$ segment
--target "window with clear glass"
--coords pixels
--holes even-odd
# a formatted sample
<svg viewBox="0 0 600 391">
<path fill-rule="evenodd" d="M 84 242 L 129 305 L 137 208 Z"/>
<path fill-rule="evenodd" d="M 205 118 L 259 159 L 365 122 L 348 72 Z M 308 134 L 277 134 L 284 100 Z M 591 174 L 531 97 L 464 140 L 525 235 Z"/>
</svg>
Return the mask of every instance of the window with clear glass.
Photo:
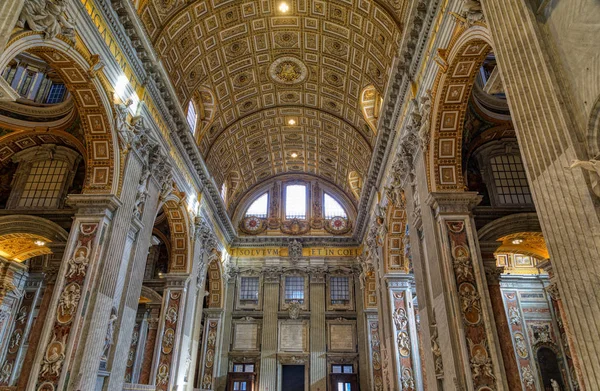
<svg viewBox="0 0 600 391">
<path fill-rule="evenodd" d="M 259 290 L 259 277 L 241 277 L 240 290 L 240 301 L 249 301 L 258 302 Z"/>
<path fill-rule="evenodd" d="M 187 116 L 187 121 L 193 135 L 195 133 L 197 122 L 197 115 L 196 111 L 195 106 L 191 100 L 188 105 Z"/>
<path fill-rule="evenodd" d="M 332 366 L 332 373 L 339 374 L 350 374 L 354 373 L 353 369 L 353 365 L 347 365 L 335 364 L 333 365 Z"/>
<path fill-rule="evenodd" d="M 337 385 L 337 391 L 351 391 L 351 383 L 347 382 L 338 382 Z"/>
<path fill-rule="evenodd" d="M 304 277 L 300 276 L 285 276 L 285 302 L 297 301 L 300 303 L 304 303 L 304 292 L 305 282 Z"/>
<path fill-rule="evenodd" d="M 247 382 L 245 381 L 237 382 L 236 380 L 233 385 L 233 390 L 236 391 L 243 391 L 247 390 Z"/>
<path fill-rule="evenodd" d="M 254 364 L 245 364 L 241 363 L 239 364 L 235 363 L 237 364 L 233 364 L 233 372 L 246 373 L 250 373 L 254 372 Z"/>
<path fill-rule="evenodd" d="M 64 84 L 52 84 L 49 91 L 48 96 L 46 100 L 46 104 L 55 104 L 63 102 L 66 90 L 66 88 Z"/>
<path fill-rule="evenodd" d="M 221 196 L 224 201 L 226 197 L 226 192 L 227 188 L 225 183 L 223 183 L 221 187 Z"/>
<path fill-rule="evenodd" d="M 331 304 L 344 304 L 348 303 L 350 299 L 349 284 L 349 277 L 330 277 L 330 288 Z"/>
<path fill-rule="evenodd" d="M 61 195 L 67 172 L 67 162 L 57 160 L 35 161 L 32 165 L 22 193 L 18 203 L 18 208 L 35 207 L 48 207 L 53 208 L 58 207 L 59 199 Z"/>
<path fill-rule="evenodd" d="M 285 215 L 286 219 L 306 219 L 306 201 L 307 193 L 305 185 L 286 185 Z"/>
<path fill-rule="evenodd" d="M 324 215 L 325 219 L 330 219 L 337 216 L 346 218 L 347 217 L 346 213 L 344 209 L 337 200 L 336 200 L 328 194 L 324 192 Z"/>
<path fill-rule="evenodd" d="M 519 155 L 502 155 L 490 158 L 490 164 L 498 200 L 499 204 L 531 204 L 532 200 L 531 193 L 528 185 L 525 171 L 521 159 Z"/>
<path fill-rule="evenodd" d="M 250 206 L 247 210 L 246 216 L 255 216 L 261 218 L 266 218 L 267 214 L 268 198 L 268 193 L 265 193 L 255 200 Z"/>
</svg>

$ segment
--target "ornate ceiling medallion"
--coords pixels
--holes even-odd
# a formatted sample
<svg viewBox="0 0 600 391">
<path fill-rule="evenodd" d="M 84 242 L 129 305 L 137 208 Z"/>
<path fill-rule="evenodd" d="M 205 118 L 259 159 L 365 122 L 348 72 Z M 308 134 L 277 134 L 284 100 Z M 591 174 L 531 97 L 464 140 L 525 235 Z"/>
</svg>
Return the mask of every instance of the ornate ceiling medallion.
<svg viewBox="0 0 600 391">
<path fill-rule="evenodd" d="M 278 83 L 290 85 L 301 83 L 307 78 L 308 73 L 308 69 L 304 63 L 295 57 L 287 57 L 281 57 L 275 60 L 270 66 L 268 71 L 271 78 Z"/>
</svg>

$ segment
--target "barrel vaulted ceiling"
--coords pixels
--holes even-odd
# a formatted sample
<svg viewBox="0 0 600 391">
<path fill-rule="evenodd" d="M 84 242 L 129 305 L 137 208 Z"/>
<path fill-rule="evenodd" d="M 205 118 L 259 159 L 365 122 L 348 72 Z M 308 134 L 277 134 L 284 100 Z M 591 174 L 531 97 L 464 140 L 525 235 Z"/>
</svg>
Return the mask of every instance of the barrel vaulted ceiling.
<svg viewBox="0 0 600 391">
<path fill-rule="evenodd" d="M 139 5 L 140 17 L 169 75 L 181 103 L 185 107 L 191 98 L 199 108 L 202 126 L 198 138 L 200 150 L 218 186 L 233 177 L 237 186 L 228 203 L 235 204 L 255 185 L 276 175 L 287 173 L 310 173 L 333 183 L 348 195 L 352 194 L 348 178 L 350 171 L 364 177 L 368 168 L 376 137 L 372 116 L 365 118 L 368 109 L 361 105 L 365 90 L 383 94 L 398 46 L 405 3 L 401 0 L 286 0 L 287 12 L 280 11 L 281 0 L 218 0 L 206 1 L 172 0 L 148 0 Z"/>
</svg>

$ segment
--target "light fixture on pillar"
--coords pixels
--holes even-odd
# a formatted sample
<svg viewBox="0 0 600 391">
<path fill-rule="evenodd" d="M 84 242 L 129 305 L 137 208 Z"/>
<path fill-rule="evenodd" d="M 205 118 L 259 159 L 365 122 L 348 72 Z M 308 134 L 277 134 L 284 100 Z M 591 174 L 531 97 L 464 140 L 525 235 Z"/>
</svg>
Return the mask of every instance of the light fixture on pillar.
<svg viewBox="0 0 600 391">
<path fill-rule="evenodd" d="M 37 246 L 41 247 L 45 245 L 46 243 L 44 241 L 37 239 L 39 240 L 35 240 L 34 243 Z"/>
<path fill-rule="evenodd" d="M 525 241 L 521 238 L 516 238 L 512 240 L 511 243 L 515 245 L 519 245 L 523 243 Z"/>
</svg>

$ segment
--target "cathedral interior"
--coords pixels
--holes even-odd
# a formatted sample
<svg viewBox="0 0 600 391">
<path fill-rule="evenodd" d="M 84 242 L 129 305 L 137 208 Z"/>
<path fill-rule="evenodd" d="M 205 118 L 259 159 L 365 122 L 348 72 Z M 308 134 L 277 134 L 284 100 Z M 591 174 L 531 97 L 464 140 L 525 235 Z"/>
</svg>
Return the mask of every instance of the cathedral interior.
<svg viewBox="0 0 600 391">
<path fill-rule="evenodd" d="M 0 3 L 0 391 L 600 391 L 600 2 L 593 0 L 5 0 Z"/>
</svg>

